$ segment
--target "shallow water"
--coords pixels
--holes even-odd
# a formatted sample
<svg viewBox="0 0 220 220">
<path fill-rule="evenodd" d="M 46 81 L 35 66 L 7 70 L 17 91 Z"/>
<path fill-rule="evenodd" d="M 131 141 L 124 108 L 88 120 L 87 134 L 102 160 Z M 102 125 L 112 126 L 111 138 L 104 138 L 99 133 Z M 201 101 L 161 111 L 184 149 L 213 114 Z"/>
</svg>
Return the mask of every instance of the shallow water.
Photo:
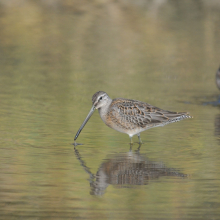
<svg viewBox="0 0 220 220">
<path fill-rule="evenodd" d="M 219 219 L 220 213 L 220 125 L 219 92 L 215 84 L 215 73 L 219 66 L 220 48 L 220 5 L 218 1 L 109 1 L 39 1 L 2 1 L 0 3 L 0 104 L 0 219 L 162 219 Z M 92 95 L 99 90 L 106 91 L 111 98 L 121 97 L 140 100 L 168 110 L 190 112 L 193 118 L 143 132 L 141 138 L 144 143 L 140 148 L 136 142 L 130 150 L 128 135 L 117 132 L 107 127 L 101 120 L 97 111 L 91 118 L 76 141 L 83 144 L 73 147 L 74 136 L 90 109 Z M 138 138 L 134 136 L 133 141 L 137 142 Z"/>
</svg>

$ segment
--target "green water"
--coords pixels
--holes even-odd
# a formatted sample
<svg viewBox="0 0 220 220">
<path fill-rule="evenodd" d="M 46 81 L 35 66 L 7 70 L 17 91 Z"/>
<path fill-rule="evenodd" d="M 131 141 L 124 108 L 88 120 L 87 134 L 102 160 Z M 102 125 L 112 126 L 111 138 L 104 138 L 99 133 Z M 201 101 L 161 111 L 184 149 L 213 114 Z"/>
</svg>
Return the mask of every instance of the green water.
<svg viewBox="0 0 220 220">
<path fill-rule="evenodd" d="M 220 3 L 216 1 L 167 1 L 113 1 L 109 0 L 79 1 L 6 1 L 0 0 L 0 191 L 0 219 L 34 219 L 204 219 L 220 219 L 220 108 L 216 104 L 220 93 L 215 84 L 215 73 L 220 63 Z M 111 98 L 121 97 L 140 100 L 167 110 L 190 112 L 193 118 L 143 132 L 141 138 L 144 143 L 138 152 L 138 143 L 130 150 L 128 135 L 117 132 L 107 127 L 100 118 L 98 112 L 95 112 L 76 141 L 83 144 L 74 149 L 73 142 L 75 134 L 92 106 L 91 95 L 100 90 L 106 91 Z M 138 142 L 137 135 L 132 141 Z"/>
</svg>

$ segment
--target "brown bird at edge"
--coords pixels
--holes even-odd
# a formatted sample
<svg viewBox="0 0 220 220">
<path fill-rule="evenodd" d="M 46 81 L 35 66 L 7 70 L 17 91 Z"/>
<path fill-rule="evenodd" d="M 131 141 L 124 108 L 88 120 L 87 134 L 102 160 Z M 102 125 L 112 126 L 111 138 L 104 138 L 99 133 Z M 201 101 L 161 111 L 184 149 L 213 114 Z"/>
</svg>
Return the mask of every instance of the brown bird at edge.
<svg viewBox="0 0 220 220">
<path fill-rule="evenodd" d="M 219 89 L 220 89 L 220 66 L 216 73 L 216 84 Z"/>
<path fill-rule="evenodd" d="M 77 132 L 74 139 L 75 142 L 87 122 L 90 118 L 95 110 L 98 109 L 101 118 L 106 125 L 115 130 L 129 135 L 132 145 L 132 136 L 137 135 L 139 139 L 139 144 L 143 143 L 142 142 L 140 137 L 140 133 L 146 130 L 154 127 L 163 126 L 170 123 L 177 122 L 184 119 L 189 118 L 193 118 L 186 112 L 175 112 L 164 110 L 146 103 L 136 100 L 127 99 L 121 98 L 112 99 L 108 96 L 106 92 L 98 91 L 93 95 L 92 99 L 93 105 L 89 113 Z"/>
</svg>

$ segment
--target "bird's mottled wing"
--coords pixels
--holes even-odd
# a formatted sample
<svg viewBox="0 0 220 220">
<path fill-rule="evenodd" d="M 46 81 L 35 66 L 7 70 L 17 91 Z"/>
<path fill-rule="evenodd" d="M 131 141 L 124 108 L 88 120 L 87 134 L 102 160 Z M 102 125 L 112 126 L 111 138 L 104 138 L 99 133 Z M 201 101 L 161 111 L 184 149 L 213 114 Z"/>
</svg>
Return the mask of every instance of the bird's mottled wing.
<svg viewBox="0 0 220 220">
<path fill-rule="evenodd" d="M 111 105 L 111 109 L 108 114 L 108 118 L 109 116 L 113 122 L 117 124 L 118 127 L 129 129 L 141 128 L 160 126 L 169 123 L 181 120 L 182 119 L 188 117 L 187 113 L 181 112 L 180 113 L 163 110 L 146 103 L 138 101 L 128 99 L 124 99 L 118 98 L 120 99 L 114 99 Z"/>
</svg>

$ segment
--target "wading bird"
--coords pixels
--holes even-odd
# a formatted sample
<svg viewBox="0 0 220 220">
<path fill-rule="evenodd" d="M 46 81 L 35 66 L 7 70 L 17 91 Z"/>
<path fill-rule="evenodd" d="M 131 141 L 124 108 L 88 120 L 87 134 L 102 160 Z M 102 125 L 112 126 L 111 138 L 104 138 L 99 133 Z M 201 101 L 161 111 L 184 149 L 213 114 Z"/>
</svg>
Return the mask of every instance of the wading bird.
<svg viewBox="0 0 220 220">
<path fill-rule="evenodd" d="M 146 103 L 140 101 L 128 99 L 120 98 L 112 99 L 108 96 L 106 92 L 98 91 L 93 95 L 92 99 L 93 105 L 89 113 L 76 134 L 74 140 L 75 141 L 78 137 L 83 128 L 92 115 L 96 108 L 98 110 L 101 118 L 106 125 L 115 130 L 129 135 L 132 144 L 132 136 L 137 135 L 139 139 L 139 144 L 143 143 L 142 142 L 140 137 L 140 133 L 146 130 L 154 127 L 163 126 L 170 123 L 177 122 L 184 119 L 189 118 L 193 118 L 186 112 L 175 112 L 164 110 Z"/>
</svg>

